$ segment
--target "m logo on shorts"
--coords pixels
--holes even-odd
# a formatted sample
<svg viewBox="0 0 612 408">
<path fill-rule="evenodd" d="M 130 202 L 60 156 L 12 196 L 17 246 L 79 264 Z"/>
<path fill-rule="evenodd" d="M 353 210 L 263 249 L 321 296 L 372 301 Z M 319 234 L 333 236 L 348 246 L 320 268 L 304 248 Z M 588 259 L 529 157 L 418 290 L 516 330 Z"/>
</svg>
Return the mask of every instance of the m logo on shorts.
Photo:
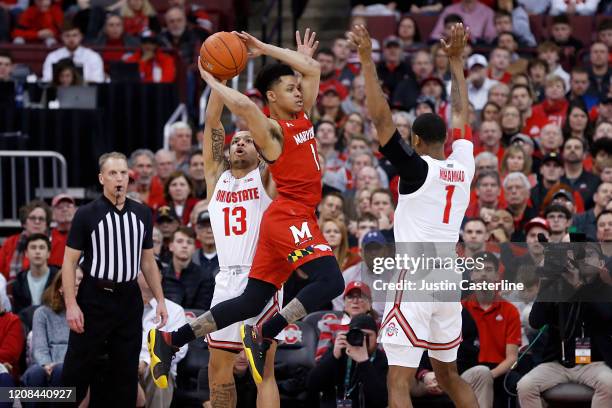
<svg viewBox="0 0 612 408">
<path fill-rule="evenodd" d="M 293 225 L 289 228 L 293 236 L 296 245 L 307 240 L 312 239 L 312 235 L 309 229 L 308 225 L 307 221 L 303 222 L 300 229 Z"/>
</svg>

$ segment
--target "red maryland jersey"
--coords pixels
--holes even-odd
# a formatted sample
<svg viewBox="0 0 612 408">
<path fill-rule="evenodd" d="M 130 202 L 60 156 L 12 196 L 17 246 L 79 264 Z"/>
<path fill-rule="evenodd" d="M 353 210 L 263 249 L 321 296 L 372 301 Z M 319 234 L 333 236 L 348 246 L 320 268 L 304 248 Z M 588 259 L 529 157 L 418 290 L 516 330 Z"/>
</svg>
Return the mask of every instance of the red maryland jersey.
<svg viewBox="0 0 612 408">
<path fill-rule="evenodd" d="M 320 202 L 322 189 L 320 163 L 319 165 L 314 129 L 312 124 L 304 112 L 300 112 L 295 120 L 276 120 L 282 128 L 284 143 L 281 155 L 274 163 L 269 166 L 273 179 L 276 184 L 279 198 L 284 198 L 299 202 L 306 206 L 315 207 Z"/>
</svg>

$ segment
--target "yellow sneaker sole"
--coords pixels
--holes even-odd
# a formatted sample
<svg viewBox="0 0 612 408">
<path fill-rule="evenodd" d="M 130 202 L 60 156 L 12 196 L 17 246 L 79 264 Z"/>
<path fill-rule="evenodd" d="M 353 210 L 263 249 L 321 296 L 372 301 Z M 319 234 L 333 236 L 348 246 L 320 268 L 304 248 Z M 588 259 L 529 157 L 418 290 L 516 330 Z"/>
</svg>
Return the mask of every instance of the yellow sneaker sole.
<svg viewBox="0 0 612 408">
<path fill-rule="evenodd" d="M 243 323 L 240 328 L 240 332 L 244 350 L 251 370 L 252 376 L 256 384 L 261 384 L 263 380 L 262 376 L 255 367 L 253 356 L 251 350 L 244 344 L 245 334 L 245 327 Z"/>
<path fill-rule="evenodd" d="M 156 329 L 151 329 L 148 334 L 148 342 L 147 342 L 151 360 L 149 365 L 150 373 L 152 377 L 155 384 L 158 388 L 165 389 L 168 387 L 168 380 L 166 375 L 160 376 L 159 378 L 155 378 L 153 368 L 162 361 L 155 355 L 154 350 L 156 338 Z"/>
</svg>

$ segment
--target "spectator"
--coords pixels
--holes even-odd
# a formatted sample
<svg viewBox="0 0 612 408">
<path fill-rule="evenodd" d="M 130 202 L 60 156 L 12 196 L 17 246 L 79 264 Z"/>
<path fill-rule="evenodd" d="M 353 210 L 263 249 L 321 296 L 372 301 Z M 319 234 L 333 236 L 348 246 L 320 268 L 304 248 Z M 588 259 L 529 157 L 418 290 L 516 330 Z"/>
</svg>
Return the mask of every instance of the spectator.
<svg viewBox="0 0 612 408">
<path fill-rule="evenodd" d="M 499 122 L 500 108 L 496 103 L 492 102 L 486 102 L 483 107 L 481 111 L 481 115 L 480 119 L 481 123 L 487 121 Z M 469 91 L 469 83 L 468 85 L 468 93 Z M 485 101 L 487 97 L 485 94 Z"/>
<path fill-rule="evenodd" d="M 500 173 L 502 180 L 510 173 L 515 172 L 520 172 L 529 178 L 532 166 L 532 161 L 531 157 L 526 155 L 523 149 L 517 145 L 513 144 L 508 147 L 505 151 L 502 159 Z M 530 181 L 530 185 L 535 185 L 535 180 Z"/>
<path fill-rule="evenodd" d="M 71 59 L 66 58 L 61 60 L 54 64 L 53 70 L 53 74 L 52 85 L 56 87 L 83 86 L 83 81 L 82 77 L 74 63 Z"/>
<path fill-rule="evenodd" d="M 586 156 L 585 141 L 574 137 L 569 137 L 564 143 L 562 153 L 564 165 L 564 175 L 561 179 L 561 182 L 567 184 L 575 191 L 579 192 L 583 200 L 587 210 L 593 207 L 593 196 L 600 182 L 599 178 L 591 173 L 585 170 L 583 162 Z"/>
<path fill-rule="evenodd" d="M 332 192 L 325 195 L 322 199 L 318 207 L 319 215 L 319 220 L 323 221 L 325 220 L 338 218 L 343 213 L 344 203 L 344 196 L 341 194 Z"/>
<path fill-rule="evenodd" d="M 193 64 L 196 59 L 196 49 L 199 49 L 204 38 L 201 33 L 187 26 L 187 19 L 184 9 L 177 7 L 171 7 L 165 14 L 166 27 L 161 34 L 162 38 L 173 48 L 177 51 L 183 62 L 187 65 Z"/>
<path fill-rule="evenodd" d="M 33 234 L 47 234 L 51 220 L 51 210 L 45 202 L 35 200 L 28 203 L 20 208 L 19 215 L 23 231 L 5 239 L 3 245 L 0 249 L 0 271 L 5 277 L 9 285 L 15 279 L 18 273 L 29 268 L 29 261 L 26 255 L 26 241 L 28 237 Z M 56 266 L 61 266 L 63 259 L 62 254 L 64 250 L 65 242 L 59 242 L 53 241 L 51 247 L 51 252 L 48 264 Z"/>
<path fill-rule="evenodd" d="M 600 0 L 590 0 L 580 1 L 572 0 L 568 1 L 562 0 L 551 0 L 551 6 L 549 14 L 553 16 L 557 16 L 561 14 L 565 14 L 574 15 L 574 14 L 588 16 L 594 15 L 597 9 Z"/>
<path fill-rule="evenodd" d="M 334 87 L 328 87 L 321 94 L 317 108 L 321 119 L 333 122 L 338 127 L 343 121 L 344 117 L 344 113 L 341 108 L 341 101 L 339 91 Z"/>
<path fill-rule="evenodd" d="M 511 54 L 509 50 L 503 48 L 497 47 L 491 51 L 489 59 L 489 67 L 487 71 L 487 76 L 488 78 L 505 84 L 509 83 L 512 77 L 510 73 L 507 71 L 510 64 Z"/>
<path fill-rule="evenodd" d="M 572 36 L 572 28 L 568 16 L 563 14 L 553 17 L 550 32 L 552 41 L 560 48 L 561 63 L 565 70 L 567 70 L 574 66 L 576 62 L 576 56 L 583 47 L 582 42 Z"/>
<path fill-rule="evenodd" d="M 357 220 L 355 237 L 357 242 L 361 242 L 364 235 L 373 230 L 379 230 L 378 221 L 375 215 L 368 211 L 362 211 Z M 363 191 L 368 191 L 367 189 Z"/>
<path fill-rule="evenodd" d="M 533 91 L 533 100 L 538 103 L 543 101 L 545 94 L 544 90 L 545 86 L 545 82 L 546 78 L 550 72 L 549 66 L 547 61 L 538 58 L 529 61 L 528 65 L 527 70 Z"/>
<path fill-rule="evenodd" d="M 504 195 L 507 203 L 507 207 L 513 215 L 515 230 L 518 234 L 511 239 L 514 241 L 523 241 L 522 231 L 527 221 L 538 215 L 538 212 L 529 201 L 529 194 L 531 186 L 527 176 L 520 172 L 512 172 L 507 175 L 503 182 Z"/>
<path fill-rule="evenodd" d="M 463 242 L 463 252 L 462 256 L 466 258 L 474 258 L 476 254 L 486 250 L 486 243 L 489 237 L 489 232 L 487 231 L 486 224 L 482 218 L 471 218 L 466 221 L 462 230 L 461 235 Z"/>
<path fill-rule="evenodd" d="M 169 245 L 173 235 L 180 225 L 180 221 L 172 210 L 167 206 L 162 206 L 157 209 L 156 220 L 156 225 L 160 230 L 162 237 L 162 242 L 159 257 L 162 263 L 169 263 L 171 259 L 171 254 L 169 250 Z"/>
<path fill-rule="evenodd" d="M 609 50 L 611 49 L 612 45 L 612 19 L 606 18 L 608 19 L 603 19 L 598 23 L 597 28 L 597 36 L 596 40 L 603 43 L 607 45 Z M 607 13 L 608 16 L 611 13 Z"/>
<path fill-rule="evenodd" d="M 361 168 L 357 174 L 355 186 L 355 190 L 360 190 L 366 188 L 373 190 L 374 189 L 382 187 L 382 183 L 380 177 L 380 175 L 374 167 L 370 166 L 365 166 Z"/>
<path fill-rule="evenodd" d="M 612 70 L 609 65 L 609 50 L 606 44 L 600 42 L 596 42 L 591 45 L 590 49 L 588 70 L 590 79 L 590 86 L 589 91 L 597 96 L 601 99 L 607 96 L 609 88 Z"/>
<path fill-rule="evenodd" d="M 584 104 L 588 113 L 598 102 L 598 96 L 594 95 L 589 92 L 590 84 L 589 74 L 588 71 L 581 67 L 573 67 L 570 76 L 570 90 L 566 98 L 573 104 Z"/>
<path fill-rule="evenodd" d="M 193 197 L 193 184 L 190 178 L 180 171 L 173 172 L 164 186 L 164 199 L 171 210 L 181 222 L 182 225 L 189 225 L 191 212 L 197 201 L 197 199 Z"/>
<path fill-rule="evenodd" d="M 592 144 L 591 152 L 593 160 L 593 164 L 592 171 L 595 176 L 600 177 L 602 173 L 604 168 L 612 166 L 612 139 L 605 138 L 601 138 Z"/>
<path fill-rule="evenodd" d="M 394 91 L 400 82 L 410 75 L 410 68 L 407 63 L 402 61 L 402 47 L 401 40 L 395 36 L 388 36 L 383 42 L 382 61 L 377 64 L 377 71 L 380 81 L 382 81 L 383 89 L 387 95 L 393 95 Z"/>
<path fill-rule="evenodd" d="M 197 265 L 204 270 L 206 275 L 216 276 L 219 271 L 219 263 L 214 236 L 210 220 L 210 215 L 207 210 L 203 210 L 198 215 L 195 228 L 196 236 L 201 248 L 195 252 L 192 259 L 193 263 Z"/>
<path fill-rule="evenodd" d="M 346 226 L 346 224 L 336 218 L 328 218 L 321 221 L 321 232 L 332 249 L 337 260 L 341 270 L 343 271 L 356 264 L 360 261 L 360 257 L 349 250 L 348 237 Z"/>
<path fill-rule="evenodd" d="M 16 26 L 12 33 L 13 42 L 20 44 L 27 42 L 42 42 L 49 46 L 56 44 L 59 37 L 64 20 L 63 12 L 59 4 L 52 2 L 52 0 L 35 0 L 19 17 L 17 21 Z"/>
<path fill-rule="evenodd" d="M 409 141 L 411 130 L 411 120 L 409 114 L 403 111 L 399 111 L 394 113 L 393 114 L 393 122 L 401 136 L 406 142 L 410 142 Z"/>
<path fill-rule="evenodd" d="M 72 60 L 77 67 L 82 67 L 83 73 L 83 79 L 87 82 L 93 82 L 97 83 L 104 82 L 104 68 L 103 61 L 100 55 L 91 49 L 81 46 L 83 36 L 79 28 L 67 23 L 63 26 L 61 37 L 64 47 L 58 49 L 48 54 L 43 65 L 43 82 L 51 82 L 53 77 L 54 65 L 61 60 L 68 58 Z"/>
<path fill-rule="evenodd" d="M 475 0 L 460 0 L 462 1 L 446 7 L 439 16 L 436 25 L 433 30 L 430 37 L 431 40 L 439 40 L 442 36 L 445 23 L 446 25 L 445 17 L 451 14 L 455 14 L 461 17 L 465 25 L 470 28 L 471 37 L 473 41 L 489 43 L 495 38 L 496 34 L 494 24 L 494 13 L 489 7 Z"/>
<path fill-rule="evenodd" d="M 170 250 L 172 254 L 172 259 L 168 267 L 162 271 L 162 284 L 165 297 L 187 309 L 197 309 L 208 310 L 211 303 L 215 284 L 214 277 L 211 273 L 192 261 L 193 254 L 195 253 L 195 235 L 191 229 L 181 225 L 174 233 L 170 245 Z"/>
<path fill-rule="evenodd" d="M 124 19 L 125 33 L 138 37 L 142 36 L 145 32 L 150 31 L 156 33 L 160 33 L 160 24 L 157 18 L 157 14 L 155 10 L 148 0 L 127 0 L 122 5 L 120 9 L 120 16 Z"/>
<path fill-rule="evenodd" d="M 332 50 L 328 48 L 323 48 L 317 51 L 315 59 L 318 61 L 321 67 L 321 78 L 319 86 L 319 95 L 323 95 L 329 88 L 334 88 L 343 101 L 348 95 L 348 90 L 338 79 L 336 75 L 336 58 Z"/>
<path fill-rule="evenodd" d="M 160 41 L 156 34 L 149 32 L 141 34 L 140 40 L 141 42 L 140 49 L 133 54 L 124 56 L 124 62 L 131 63 L 138 63 L 141 80 L 146 83 L 170 83 L 175 81 L 176 73 L 176 67 L 174 58 L 161 50 L 160 45 Z M 140 0 L 127 0 L 130 1 L 142 1 Z"/>
<path fill-rule="evenodd" d="M 155 174 L 153 182 L 157 178 L 162 186 L 166 183 L 171 173 L 177 170 L 177 159 L 175 151 L 162 149 L 159 149 L 155 155 Z M 171 131 L 171 140 L 175 132 L 176 134 L 176 129 L 173 131 Z M 191 143 L 191 136 L 189 136 L 189 143 Z M 178 139 L 182 139 L 185 137 L 182 136 Z M 184 141 L 179 144 L 184 144 Z M 171 149 L 172 149 L 172 141 L 171 143 Z M 183 128 L 182 124 L 180 127 Z M 179 126 L 177 125 L 175 128 Z"/>
<path fill-rule="evenodd" d="M 593 126 L 589 119 L 588 113 L 585 109 L 584 104 L 579 103 L 571 106 L 568 108 L 567 115 L 563 129 L 563 133 L 564 139 L 575 138 L 582 140 L 587 145 L 591 142 L 593 134 Z"/>
<path fill-rule="evenodd" d="M 539 183 L 531 189 L 530 195 L 532 204 L 536 209 L 540 209 L 549 190 L 558 183 L 563 175 L 564 170 L 562 158 L 558 152 L 552 152 L 547 154 L 543 157 L 541 165 L 539 169 Z"/>
<path fill-rule="evenodd" d="M 32 323 L 32 358 L 33 362 L 27 369 L 22 378 L 25 386 L 32 387 L 58 387 L 62 385 L 61 378 L 64 359 L 68 345 L 69 329 L 66 319 L 66 311 L 63 294 L 61 274 L 55 274 L 50 286 L 44 291 L 41 305 L 34 313 Z M 83 277 L 83 271 L 78 267 L 75 284 L 75 293 L 79 292 L 78 287 Z"/>
<path fill-rule="evenodd" d="M 498 82 L 487 77 L 487 67 L 488 63 L 486 57 L 480 54 L 473 54 L 468 58 L 467 63 L 469 74 L 467 79 L 468 83 L 468 94 L 470 101 L 474 104 L 474 108 L 478 111 L 482 110 L 487 102 L 489 90 Z"/>
<path fill-rule="evenodd" d="M 374 319 L 365 313 L 353 317 L 349 326 L 349 330 L 360 331 L 363 339 L 361 346 L 351 345 L 347 339 L 347 334 L 341 333 L 337 335 L 334 344 L 318 362 L 312 370 L 308 378 L 308 389 L 310 396 L 309 406 L 316 406 L 334 401 L 349 401 L 350 406 L 387 407 L 387 393 L 386 380 L 388 365 L 385 354 L 377 351 L 377 334 L 378 328 Z M 323 397 L 318 396 L 323 392 Z"/>
<path fill-rule="evenodd" d="M 487 223 L 487 230 L 490 232 L 491 242 L 504 243 L 510 241 L 515 233 L 513 214 L 507 209 L 497 209 L 492 215 L 490 219 Z"/>
<path fill-rule="evenodd" d="M 154 210 L 163 204 L 164 200 L 163 195 L 163 185 L 158 177 L 155 176 L 155 157 L 152 151 L 145 149 L 137 149 L 130 155 L 129 164 L 130 169 L 134 170 L 138 176 L 136 179 L 136 189 L 141 201 Z"/>
<path fill-rule="evenodd" d="M 433 76 L 438 78 L 442 80 L 446 85 L 450 85 L 451 76 L 449 67 L 449 63 L 448 58 L 440 44 L 433 44 L 431 47 L 431 55 L 433 62 Z"/>
<path fill-rule="evenodd" d="M 25 244 L 25 252 L 30 262 L 29 270 L 24 270 L 18 274 L 16 280 L 13 285 L 13 310 L 17 313 L 26 308 L 32 305 L 37 306 L 41 304 L 43 293 L 51 284 L 58 271 L 58 267 L 49 267 L 48 260 L 51 249 L 51 244 L 47 236 L 43 234 L 32 234 L 27 237 Z"/>
<path fill-rule="evenodd" d="M 480 348 L 477 366 L 473 367 L 462 373 L 462 377 L 473 387 L 483 383 L 487 384 L 487 389 L 477 395 L 480 407 L 493 407 L 495 399 L 503 400 L 502 404 L 496 401 L 495 406 L 507 406 L 508 395 L 505 391 L 506 374 L 517 360 L 518 349 L 521 344 L 521 327 L 519 313 L 515 306 L 500 297 L 496 290 L 478 290 L 461 302 L 474 320 L 478 329 Z M 483 269 L 475 268 L 471 271 L 470 280 L 475 283 L 494 283 L 500 281 L 499 268 L 499 262 L 496 255 L 491 252 L 481 252 L 474 257 L 483 259 Z"/>
<path fill-rule="evenodd" d="M 52 198 L 52 220 L 55 227 L 51 229 L 51 241 L 59 246 L 61 242 L 64 247 L 67 239 L 68 233 L 71 227 L 73 219 L 77 209 L 74 198 L 68 194 L 61 193 Z M 63 259 L 63 249 L 58 256 Z"/>
<path fill-rule="evenodd" d="M 582 214 L 579 214 L 574 217 L 573 224 L 578 232 L 581 232 L 585 234 L 590 241 L 597 241 L 597 231 L 596 220 L 601 213 L 607 208 L 608 204 L 612 199 L 612 183 L 606 182 L 602 182 L 598 187 L 593 197 L 594 207 Z"/>
<path fill-rule="evenodd" d="M 502 131 L 502 144 L 507 147 L 511 144 L 511 140 L 516 136 L 521 135 L 526 137 L 530 142 L 531 138 L 521 133 L 523 122 L 523 118 L 520 111 L 516 106 L 510 105 L 506 105 L 501 109 L 500 116 L 500 123 Z"/>
<path fill-rule="evenodd" d="M 24 331 L 19 318 L 15 313 L 7 312 L 0 304 L 0 387 L 14 387 L 17 383 L 17 379 L 19 374 L 20 360 L 24 347 L 25 342 L 24 335 Z"/>
<path fill-rule="evenodd" d="M 161 389 L 154 384 L 149 366 L 150 364 L 150 355 L 147 348 L 147 337 L 149 330 L 155 328 L 158 324 L 155 311 L 157 304 L 152 292 L 146 281 L 142 272 L 140 272 L 137 279 L 140 289 L 144 306 L 142 320 L 143 338 L 139 361 L 139 387 L 138 394 L 139 400 L 145 399 L 147 404 L 141 404 L 149 407 L 160 408 L 169 406 L 172 400 L 174 389 L 176 383 L 177 365 L 186 355 L 188 346 L 186 345 L 180 348 L 176 353 L 171 365 L 167 388 Z M 187 323 L 183 308 L 170 300 L 165 299 L 166 307 L 168 311 L 168 319 L 165 326 L 166 330 L 175 330 Z"/>
<path fill-rule="evenodd" d="M 598 242 L 602 242 L 609 243 L 612 242 L 612 211 L 608 210 L 603 210 L 599 215 L 596 220 L 596 227 L 597 231 L 596 236 Z M 603 246 L 604 253 L 608 258 L 610 255 L 610 247 L 608 243 L 608 245 Z"/>
<path fill-rule="evenodd" d="M 514 85 L 523 79 L 525 85 L 529 85 L 528 76 L 524 72 L 526 71 L 528 64 L 528 60 L 520 56 L 517 52 L 519 48 L 519 44 L 514 33 L 507 31 L 499 34 L 495 43 L 496 47 L 508 50 L 510 54 L 510 62 L 506 71 L 512 75 L 511 84 Z"/>
<path fill-rule="evenodd" d="M 480 217 L 481 209 L 488 208 L 495 210 L 500 206 L 499 198 L 501 191 L 501 183 L 499 173 L 494 170 L 485 170 L 479 172 L 476 178 L 475 187 L 476 185 L 475 193 L 478 200 L 472 200 L 466 211 L 466 217 L 471 218 Z"/>
<path fill-rule="evenodd" d="M 568 102 L 565 98 L 566 89 L 564 80 L 559 76 L 555 75 L 551 75 L 546 79 L 545 92 L 545 98 L 543 102 L 533 107 L 532 114 L 536 116 L 545 116 L 549 122 L 562 126 L 565 120 L 569 106 Z"/>
<path fill-rule="evenodd" d="M 569 89 L 569 83 L 570 77 L 560 64 L 560 48 L 553 41 L 546 41 L 537 46 L 537 52 L 538 58 L 546 62 L 548 67 L 548 73 L 560 77 L 563 81 L 565 89 Z"/>
<path fill-rule="evenodd" d="M 554 124 L 546 124 L 542 129 L 540 134 L 539 143 L 540 153 L 544 156 L 551 153 L 556 153 L 560 154 L 563 143 L 563 137 L 561 129 L 558 125 Z"/>
<path fill-rule="evenodd" d="M 193 136 L 193 132 L 190 126 L 184 122 L 176 122 L 170 126 L 170 137 L 169 142 L 170 150 L 175 153 L 174 161 L 176 164 L 176 170 L 186 173 L 188 172 Z M 167 178 L 174 170 L 173 170 L 164 176 Z M 160 172 L 160 169 L 158 169 L 158 176 Z"/>
<path fill-rule="evenodd" d="M 393 235 L 394 211 L 393 197 L 391 192 L 387 189 L 383 188 L 372 190 L 370 202 L 370 212 L 378 218 L 378 226 L 389 241 L 393 241 Z"/>
<path fill-rule="evenodd" d="M 189 167 L 188 176 L 192 181 L 194 188 L 193 194 L 195 198 L 200 199 L 206 199 L 206 186 L 204 170 L 204 163 L 202 154 L 202 150 L 194 150 L 190 157 L 189 163 Z"/>
<path fill-rule="evenodd" d="M 488 152 L 494 155 L 498 159 L 498 163 L 501 163 L 504 152 L 501 142 L 502 136 L 502 132 L 500 126 L 497 122 L 488 121 L 481 124 L 479 133 L 480 145 L 474 152 L 475 156 L 483 152 Z"/>
<path fill-rule="evenodd" d="M 121 61 L 122 58 L 125 53 L 125 48 L 134 48 L 139 46 L 140 42 L 139 38 L 126 33 L 125 33 L 123 20 L 121 16 L 114 14 L 108 14 L 102 31 L 94 41 L 95 46 L 96 45 L 107 47 L 118 48 L 118 50 L 104 50 L 102 53 L 102 57 L 105 62 Z"/>
<path fill-rule="evenodd" d="M 565 242 L 564 239 L 569 239 L 568 232 L 572 222 L 572 214 L 565 206 L 558 204 L 551 204 L 544 211 L 544 216 L 550 226 L 550 236 L 549 240 L 554 243 Z"/>
<path fill-rule="evenodd" d="M 421 48 L 425 45 L 421 41 L 421 34 L 414 18 L 409 15 L 403 15 L 399 20 L 396 34 L 400 41 L 405 54 L 409 56 L 414 49 Z M 442 5 L 441 3 L 437 3 L 437 4 L 429 6 L 434 8 L 438 7 L 441 9 Z M 411 8 L 419 7 L 413 1 Z M 424 6 L 426 9 L 428 6 Z"/>
<path fill-rule="evenodd" d="M 555 277 L 543 280 L 535 302 L 530 313 L 529 322 L 534 329 L 543 331 L 546 326 L 549 334 L 543 341 L 543 354 L 544 362 L 534 368 L 518 382 L 518 396 L 521 408 L 541 407 L 541 394 L 546 390 L 563 383 L 570 382 L 587 385 L 594 390 L 592 406 L 609 406 L 612 402 L 612 364 L 610 352 L 612 345 L 610 335 L 612 304 L 606 303 L 578 302 L 582 299 L 593 299 L 596 294 L 606 293 L 610 300 L 610 286 L 602 281 L 600 274 L 591 270 L 605 270 L 605 259 L 598 244 L 587 244 L 584 249 L 585 256 L 579 263 L 581 280 L 576 281 L 571 278 L 576 271 L 552 258 L 545 261 L 543 273 L 544 277 Z M 589 357 L 586 362 L 576 353 L 577 343 L 587 340 L 589 347 Z M 568 302 L 553 302 L 549 300 L 567 298 Z M 569 259 L 576 260 L 571 252 L 566 255 Z"/>
<path fill-rule="evenodd" d="M 433 73 L 433 63 L 431 55 L 427 50 L 419 50 L 412 55 L 411 68 L 413 76 L 409 75 L 399 82 L 394 92 L 391 96 L 392 105 L 407 111 L 415 107 L 420 91 L 419 83 L 427 78 L 431 77 Z"/>
<path fill-rule="evenodd" d="M 605 138 L 612 139 L 612 123 L 604 121 L 603 121 L 601 122 L 600 122 L 596 125 L 593 137 L 593 143 L 602 138 Z"/>
<path fill-rule="evenodd" d="M 353 113 L 356 113 L 362 115 L 365 113 L 365 81 L 363 76 L 356 76 L 351 85 L 349 95 L 346 99 L 342 101 L 341 107 L 343 111 L 347 116 Z"/>
<path fill-rule="evenodd" d="M 497 104 L 498 106 L 503 107 L 509 103 L 510 92 L 510 88 L 506 84 L 498 83 L 490 88 L 488 96 L 488 100 Z"/>
<path fill-rule="evenodd" d="M 0 51 L 0 82 L 8 81 L 12 81 L 13 61 L 11 54 L 7 51 Z"/>
<path fill-rule="evenodd" d="M 507 20 L 511 17 L 510 26 L 506 23 L 501 30 L 496 30 L 499 35 L 504 31 L 509 31 L 518 37 L 520 43 L 525 46 L 530 47 L 535 47 L 537 44 L 531 29 L 528 13 L 525 8 L 517 0 L 497 0 L 496 4 L 498 10 L 495 15 L 496 19 L 502 16 Z M 496 20 L 495 23 L 498 29 L 499 22 Z"/>
<path fill-rule="evenodd" d="M 355 78 L 359 73 L 359 67 L 354 64 L 350 64 L 348 61 L 351 51 L 348 42 L 345 38 L 340 37 L 335 39 L 334 40 L 332 50 L 335 61 L 335 76 L 342 84 L 347 89 L 349 89 Z"/>
<path fill-rule="evenodd" d="M 190 3 L 185 0 L 168 0 L 168 8 L 177 7 L 183 9 L 185 12 L 189 26 L 193 29 L 199 31 L 201 36 L 207 36 L 211 34 L 215 31 L 211 17 L 202 5 Z"/>
</svg>

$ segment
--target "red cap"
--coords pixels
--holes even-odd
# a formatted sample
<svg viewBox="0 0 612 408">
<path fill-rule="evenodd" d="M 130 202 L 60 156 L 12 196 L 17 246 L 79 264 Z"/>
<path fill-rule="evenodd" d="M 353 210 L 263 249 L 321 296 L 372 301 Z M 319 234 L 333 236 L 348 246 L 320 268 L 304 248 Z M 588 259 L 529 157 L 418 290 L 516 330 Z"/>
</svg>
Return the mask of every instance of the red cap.
<svg viewBox="0 0 612 408">
<path fill-rule="evenodd" d="M 357 290 L 371 299 L 371 291 L 369 287 L 366 283 L 359 281 L 352 281 L 346 286 L 343 297 L 344 296 L 345 298 L 351 291 L 356 290 Z"/>
<path fill-rule="evenodd" d="M 128 173 L 129 179 L 134 181 L 138 180 L 139 176 L 139 175 L 135 170 L 131 169 L 129 169 Z"/>
<path fill-rule="evenodd" d="M 73 197 L 67 194 L 63 193 L 56 195 L 52 200 L 52 207 L 54 207 L 58 205 L 61 201 L 68 201 L 72 203 L 73 204 L 75 204 L 75 201 Z"/>
<path fill-rule="evenodd" d="M 538 226 L 545 229 L 550 232 L 550 228 L 549 224 L 547 220 L 541 217 L 534 217 L 536 218 L 532 218 L 525 226 L 524 229 L 525 233 L 528 233 L 530 229 L 536 226 Z"/>
</svg>

